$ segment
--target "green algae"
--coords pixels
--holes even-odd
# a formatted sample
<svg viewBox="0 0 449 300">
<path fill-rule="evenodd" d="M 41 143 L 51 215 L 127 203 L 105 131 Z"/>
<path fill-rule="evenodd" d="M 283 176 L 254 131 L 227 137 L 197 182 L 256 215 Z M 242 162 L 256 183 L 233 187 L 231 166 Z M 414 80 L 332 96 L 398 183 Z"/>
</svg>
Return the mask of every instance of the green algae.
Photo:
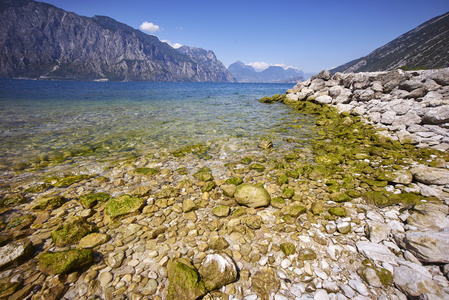
<svg viewBox="0 0 449 300">
<path fill-rule="evenodd" d="M 50 275 L 54 275 L 59 274 L 66 273 L 75 269 L 81 268 L 86 266 L 93 262 L 93 251 L 90 249 L 74 249 L 58 252 L 48 252 L 42 253 L 39 257 L 39 269 L 44 273 Z"/>
<path fill-rule="evenodd" d="M 6 228 L 9 229 L 15 228 L 16 229 L 23 229 L 30 226 L 34 221 L 35 219 L 33 215 L 25 215 L 23 216 L 17 217 L 13 219 L 7 224 Z"/>
<path fill-rule="evenodd" d="M 15 194 L 7 196 L 0 200 L 0 207 L 9 207 L 19 205 L 27 202 L 26 198 L 23 195 L 19 194 Z"/>
<path fill-rule="evenodd" d="M 210 147 L 204 144 L 196 144 L 192 145 L 188 145 L 178 149 L 172 152 L 173 157 L 183 157 L 189 154 L 193 154 L 197 156 L 201 159 L 205 159 L 206 160 L 211 158 L 212 157 L 206 153 L 210 150 Z"/>
<path fill-rule="evenodd" d="M 144 175 L 151 176 L 160 173 L 160 170 L 156 168 L 136 168 L 134 171 L 135 173 Z"/>
<path fill-rule="evenodd" d="M 102 203 L 107 201 L 112 197 L 107 193 L 102 192 L 104 193 L 91 193 L 80 196 L 79 201 L 83 206 L 85 208 L 91 208 L 95 206 L 98 202 Z"/>
<path fill-rule="evenodd" d="M 328 209 L 329 214 L 335 216 L 340 217 L 344 217 L 346 216 L 346 212 L 344 208 L 340 207 L 333 207 Z"/>
<path fill-rule="evenodd" d="M 253 170 L 255 170 L 259 172 L 263 172 L 265 169 L 265 167 L 259 163 L 255 163 L 251 165 L 250 164 L 250 169 Z"/>
<path fill-rule="evenodd" d="M 237 186 L 243 183 L 243 179 L 239 177 L 234 177 L 229 179 L 228 179 L 225 181 L 229 184 L 231 184 Z"/>
<path fill-rule="evenodd" d="M 56 246 L 61 247 L 72 244 L 78 242 L 85 236 L 93 232 L 97 232 L 98 228 L 95 226 L 88 223 L 84 218 L 80 217 L 70 217 L 67 221 L 60 225 L 56 227 L 56 229 L 52 231 L 51 235 L 52 239 Z"/>
<path fill-rule="evenodd" d="M 134 213 L 139 213 L 142 208 L 145 204 L 145 200 L 137 197 L 133 197 L 129 195 L 123 195 L 116 198 L 111 199 L 107 202 L 105 210 L 106 214 L 112 219 Z"/>
<path fill-rule="evenodd" d="M 288 183 L 288 178 L 286 174 L 282 174 L 278 176 L 277 175 L 276 182 L 279 186 L 281 186 Z"/>
<path fill-rule="evenodd" d="M 46 210 L 52 210 L 57 208 L 61 206 L 65 203 L 66 199 L 62 196 L 50 196 L 48 197 L 44 197 L 39 199 L 32 207 L 33 210 L 41 209 Z"/>
</svg>

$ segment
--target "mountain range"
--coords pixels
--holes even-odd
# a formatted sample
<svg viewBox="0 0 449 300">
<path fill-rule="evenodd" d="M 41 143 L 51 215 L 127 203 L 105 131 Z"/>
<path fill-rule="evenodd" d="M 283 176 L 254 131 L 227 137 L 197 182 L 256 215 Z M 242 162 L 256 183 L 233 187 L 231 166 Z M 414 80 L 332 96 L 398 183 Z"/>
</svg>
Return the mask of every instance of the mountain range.
<svg viewBox="0 0 449 300">
<path fill-rule="evenodd" d="M 84 17 L 58 8 L 49 4 L 27 0 L 0 0 L 0 78 L 16 78 L 84 80 L 144 81 L 235 82 L 234 78 L 217 58 L 212 51 L 186 46 L 176 49 L 161 41 L 155 36 L 146 34 L 127 25 L 105 16 Z"/>
<path fill-rule="evenodd" d="M 386 71 L 402 67 L 402 68 L 409 69 L 423 68 L 428 69 L 446 67 L 449 63 L 449 12 L 431 19 L 372 52 L 366 56 L 349 62 L 331 70 L 332 73 L 341 72 L 346 73 L 355 72 Z"/>
<path fill-rule="evenodd" d="M 240 61 L 237 61 L 229 66 L 228 70 L 234 77 L 238 82 L 249 83 L 247 82 L 258 83 L 296 83 L 305 79 L 305 75 L 303 71 L 292 68 L 285 69 L 279 66 L 271 66 L 261 72 L 257 72 L 251 65 L 247 65 Z"/>
</svg>

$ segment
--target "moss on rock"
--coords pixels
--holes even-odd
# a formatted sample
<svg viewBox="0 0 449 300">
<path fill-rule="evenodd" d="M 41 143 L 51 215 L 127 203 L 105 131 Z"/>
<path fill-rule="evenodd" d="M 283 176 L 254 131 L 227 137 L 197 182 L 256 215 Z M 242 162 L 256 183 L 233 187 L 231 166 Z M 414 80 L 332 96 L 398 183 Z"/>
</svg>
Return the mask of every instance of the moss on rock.
<svg viewBox="0 0 449 300">
<path fill-rule="evenodd" d="M 85 208 L 91 208 L 95 206 L 98 202 L 106 202 L 112 197 L 107 193 L 91 193 L 80 196 L 79 201 L 83 206 Z"/>
<path fill-rule="evenodd" d="M 111 199 L 107 202 L 105 211 L 108 216 L 113 219 L 119 217 L 130 214 L 139 212 L 145 204 L 145 200 L 137 197 L 133 197 L 129 195 L 123 195 L 116 198 Z"/>
<path fill-rule="evenodd" d="M 65 251 L 57 252 L 48 252 L 44 253 L 39 256 L 39 267 L 40 271 L 48 275 L 54 275 L 58 274 L 67 273 L 72 270 L 84 267 L 90 264 L 93 260 L 93 251 L 89 249 L 74 249 Z"/>
<path fill-rule="evenodd" d="M 82 217 L 75 216 L 70 218 L 65 222 L 57 227 L 51 234 L 52 239 L 56 246 L 61 247 L 72 244 L 78 242 L 85 236 L 93 232 L 97 232 L 98 228 L 95 226 L 90 224 Z"/>
</svg>

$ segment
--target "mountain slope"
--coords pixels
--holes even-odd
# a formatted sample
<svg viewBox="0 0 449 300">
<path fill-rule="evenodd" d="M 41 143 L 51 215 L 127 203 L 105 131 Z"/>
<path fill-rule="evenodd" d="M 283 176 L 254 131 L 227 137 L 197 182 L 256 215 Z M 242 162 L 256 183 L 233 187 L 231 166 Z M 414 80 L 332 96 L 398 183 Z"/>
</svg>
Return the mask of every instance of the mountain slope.
<svg viewBox="0 0 449 300">
<path fill-rule="evenodd" d="M 261 72 L 257 72 L 251 65 L 245 65 L 242 61 L 237 61 L 229 66 L 228 70 L 235 78 L 239 82 L 271 83 L 278 82 L 291 83 L 295 83 L 304 79 L 304 72 L 302 71 L 291 68 L 285 69 L 279 66 L 271 66 Z"/>
<path fill-rule="evenodd" d="M 118 22 L 111 18 L 102 16 L 84 17 L 55 7 L 51 5 L 30 0 L 0 0 L 0 70 L 0 77 L 7 78 L 23 77 L 27 78 L 50 79 L 87 80 L 105 78 L 110 80 L 125 81 L 207 81 L 215 82 L 234 81 L 232 76 L 215 56 L 206 61 L 181 53 L 152 35 L 148 35 L 127 25 Z"/>
<path fill-rule="evenodd" d="M 424 23 L 383 46 L 375 50 L 366 56 L 352 61 L 331 70 L 332 73 L 339 72 L 353 72 L 384 71 L 394 69 L 399 67 L 406 66 L 412 69 L 420 67 L 433 68 L 445 67 L 449 62 L 449 12 L 445 14 L 434 18 Z"/>
</svg>

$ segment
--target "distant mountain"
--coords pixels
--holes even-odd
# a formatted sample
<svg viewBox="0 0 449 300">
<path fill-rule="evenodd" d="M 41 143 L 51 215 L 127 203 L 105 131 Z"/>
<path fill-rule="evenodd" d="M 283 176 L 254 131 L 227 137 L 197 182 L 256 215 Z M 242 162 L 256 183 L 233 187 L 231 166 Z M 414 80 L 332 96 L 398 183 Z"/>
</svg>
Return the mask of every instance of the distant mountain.
<svg viewBox="0 0 449 300">
<path fill-rule="evenodd" d="M 285 69 L 279 66 L 271 66 L 261 72 L 257 72 L 251 65 L 247 65 L 240 61 L 237 61 L 229 66 L 228 70 L 234 77 L 238 82 L 270 83 L 280 82 L 287 83 L 296 83 L 300 81 L 304 80 L 304 72 L 302 71 L 291 68 Z"/>
<path fill-rule="evenodd" d="M 217 60 L 213 52 L 195 48 L 190 51 L 176 50 L 166 43 L 162 42 L 155 36 L 146 34 L 127 25 L 105 16 L 84 17 L 55 7 L 51 5 L 30 0 L 0 0 L 0 78 L 21 78 L 81 80 L 105 79 L 119 81 L 181 81 L 204 82 L 235 82 L 234 78 L 221 62 Z"/>
<path fill-rule="evenodd" d="M 410 69 L 419 68 L 423 67 L 428 69 L 433 68 L 446 67 L 449 63 L 449 12 L 445 14 L 434 18 L 422 24 L 385 45 L 375 50 L 366 56 L 352 61 L 331 70 L 332 73 L 341 72 L 347 73 L 352 72 L 385 71 L 403 67 Z"/>
</svg>

